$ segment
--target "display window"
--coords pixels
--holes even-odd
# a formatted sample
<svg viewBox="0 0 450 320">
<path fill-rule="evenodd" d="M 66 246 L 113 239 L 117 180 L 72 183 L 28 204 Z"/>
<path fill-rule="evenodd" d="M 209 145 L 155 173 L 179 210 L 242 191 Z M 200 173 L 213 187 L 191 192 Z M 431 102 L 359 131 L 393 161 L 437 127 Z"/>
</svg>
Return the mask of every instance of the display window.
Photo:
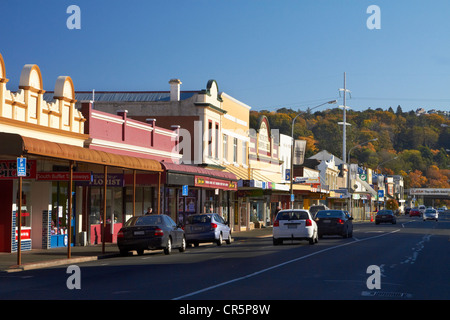
<svg viewBox="0 0 450 320">
<path fill-rule="evenodd" d="M 194 214 L 199 212 L 198 207 L 198 199 L 199 189 L 189 189 L 187 196 L 182 196 L 182 189 L 178 189 L 178 223 L 185 224 L 189 215 Z"/>
</svg>

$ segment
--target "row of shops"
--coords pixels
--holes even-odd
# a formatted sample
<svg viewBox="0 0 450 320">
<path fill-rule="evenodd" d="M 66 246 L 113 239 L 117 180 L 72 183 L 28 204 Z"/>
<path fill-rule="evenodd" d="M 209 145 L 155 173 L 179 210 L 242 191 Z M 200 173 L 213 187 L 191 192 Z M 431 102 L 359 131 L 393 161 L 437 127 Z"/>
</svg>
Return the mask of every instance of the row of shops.
<svg viewBox="0 0 450 320">
<path fill-rule="evenodd" d="M 76 94 L 71 78 L 66 76 L 58 77 L 53 92 L 45 94 L 40 70 L 37 65 L 25 65 L 20 76 L 19 90 L 13 92 L 6 89 L 7 80 L 3 58 L 0 54 L 0 252 L 14 252 L 24 250 L 91 245 L 117 242 L 117 232 L 130 217 L 144 214 L 150 207 L 155 214 L 168 214 L 176 223 L 184 224 L 190 214 L 214 212 L 219 213 L 235 232 L 271 225 L 276 211 L 281 208 L 307 208 L 320 202 L 336 208 L 347 206 L 347 200 L 330 189 L 311 184 L 294 184 L 293 189 L 294 199 L 291 199 L 290 185 L 282 177 L 282 164 L 287 164 L 283 157 L 290 154 L 290 147 L 283 151 L 278 137 L 273 136 L 267 118 L 261 118 L 255 131 L 249 130 L 249 106 L 219 91 L 216 81 L 210 79 L 205 90 L 180 92 L 181 81 L 170 80 L 171 92 L 121 92 L 99 93 L 95 102 L 87 100 L 90 94 L 82 93 Z M 18 158 L 26 162 L 25 168 L 18 167 Z M 19 168 L 24 170 L 24 177 L 18 178 Z"/>
<path fill-rule="evenodd" d="M 117 233 L 125 222 L 134 215 L 142 215 L 151 207 L 154 213 L 165 213 L 182 225 L 190 214 L 210 212 L 219 212 L 235 231 L 245 230 L 271 225 L 276 208 L 288 208 L 290 204 L 289 190 L 279 190 L 270 188 L 267 182 L 252 180 L 238 180 L 233 173 L 184 165 L 171 164 L 148 160 L 151 166 L 146 168 L 126 164 L 128 159 L 121 157 L 126 162 L 101 165 L 90 159 L 76 157 L 70 158 L 58 153 L 57 149 L 41 151 L 38 146 L 42 141 L 13 134 L 1 133 L 0 138 L 5 142 L 22 144 L 14 148 L 9 144 L 2 144 L 0 151 L 1 156 L 0 165 L 0 224 L 3 230 L 0 252 L 13 252 L 17 251 L 19 209 L 21 220 L 21 250 L 46 249 L 71 245 L 90 245 L 105 242 L 116 242 Z M 302 207 L 310 202 L 326 199 L 320 193 L 304 190 L 296 192 L 295 207 Z M 17 157 L 27 158 L 26 175 L 19 186 L 19 180 L 17 176 Z M 46 142 L 48 148 L 62 147 L 60 144 Z M 22 190 L 21 208 L 19 208 L 19 188 Z"/>
</svg>

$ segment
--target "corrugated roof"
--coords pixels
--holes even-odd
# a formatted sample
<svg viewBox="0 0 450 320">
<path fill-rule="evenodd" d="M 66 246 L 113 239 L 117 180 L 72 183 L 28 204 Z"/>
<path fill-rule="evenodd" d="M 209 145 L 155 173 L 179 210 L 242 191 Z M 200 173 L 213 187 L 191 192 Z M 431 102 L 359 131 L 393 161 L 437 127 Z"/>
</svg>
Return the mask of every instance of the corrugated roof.
<svg viewBox="0 0 450 320">
<path fill-rule="evenodd" d="M 95 91 L 95 95 L 94 95 L 95 101 L 106 102 L 120 101 L 127 102 L 147 102 L 170 101 L 170 91 L 162 91 L 158 92 L 152 91 Z M 90 91 L 79 91 L 75 93 L 75 99 L 78 101 L 88 101 L 93 99 L 93 93 Z M 184 100 L 190 98 L 198 92 L 194 91 L 180 91 L 180 100 Z M 44 93 L 44 101 L 53 101 L 54 92 L 49 91 Z"/>
</svg>

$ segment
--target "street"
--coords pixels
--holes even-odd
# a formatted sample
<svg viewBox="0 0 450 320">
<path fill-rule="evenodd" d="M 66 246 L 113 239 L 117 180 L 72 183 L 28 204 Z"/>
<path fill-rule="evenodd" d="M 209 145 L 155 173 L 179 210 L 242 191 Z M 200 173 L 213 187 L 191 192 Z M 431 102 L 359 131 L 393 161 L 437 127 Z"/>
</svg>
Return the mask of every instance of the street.
<svg viewBox="0 0 450 320">
<path fill-rule="evenodd" d="M 236 240 L 229 245 L 216 246 L 211 244 L 189 248 L 183 253 L 175 252 L 167 256 L 158 251 L 146 251 L 143 256 L 130 255 L 126 257 L 117 257 L 79 264 L 79 288 L 68 289 L 71 275 L 66 266 L 7 274 L 0 274 L 0 300 L 30 299 L 63 299 L 116 300 L 139 299 L 162 300 L 258 300 L 260 305 L 271 300 L 318 300 L 322 299 L 355 300 L 398 299 L 404 300 L 425 299 L 450 299 L 450 279 L 448 275 L 450 260 L 450 213 L 440 215 L 439 221 L 423 221 L 418 217 L 399 217 L 396 224 L 354 223 L 354 238 L 347 239 L 331 236 L 320 239 L 318 244 L 310 245 L 305 241 L 295 241 L 274 247 L 270 236 Z M 380 272 L 376 273 L 367 270 L 371 266 Z M 380 289 L 370 288 L 370 284 L 378 284 Z"/>
</svg>

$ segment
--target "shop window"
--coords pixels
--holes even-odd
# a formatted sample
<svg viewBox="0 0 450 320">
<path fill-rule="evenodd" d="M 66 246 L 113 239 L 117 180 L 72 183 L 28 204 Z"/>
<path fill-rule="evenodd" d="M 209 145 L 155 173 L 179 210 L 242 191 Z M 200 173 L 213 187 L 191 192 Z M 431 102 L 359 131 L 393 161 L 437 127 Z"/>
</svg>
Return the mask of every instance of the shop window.
<svg viewBox="0 0 450 320">
<path fill-rule="evenodd" d="M 24 179 L 22 183 L 22 194 L 21 219 L 22 235 L 27 234 L 28 236 L 29 231 L 24 230 L 31 230 L 32 207 L 31 206 L 31 182 Z M 17 191 L 15 203 L 16 203 L 16 217 L 20 216 L 19 215 L 19 195 L 18 180 L 14 182 L 18 184 L 16 188 Z M 18 226 L 17 219 L 16 221 L 16 229 Z M 30 237 L 22 237 L 22 239 Z"/>
</svg>

